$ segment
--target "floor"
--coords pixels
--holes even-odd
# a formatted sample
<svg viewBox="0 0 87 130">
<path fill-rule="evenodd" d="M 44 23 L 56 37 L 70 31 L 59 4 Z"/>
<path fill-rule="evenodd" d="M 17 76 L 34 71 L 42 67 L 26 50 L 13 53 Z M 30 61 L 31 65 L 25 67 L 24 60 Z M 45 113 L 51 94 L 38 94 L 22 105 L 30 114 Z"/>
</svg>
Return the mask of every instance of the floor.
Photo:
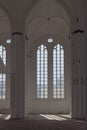
<svg viewBox="0 0 87 130">
<path fill-rule="evenodd" d="M 58 114 L 59 115 L 55 114 L 57 115 L 51 114 L 29 114 L 29 116 L 25 119 L 13 119 L 15 120 L 10 119 L 10 115 L 4 114 L 0 114 L 0 130 L 86 130 L 85 125 L 85 121 L 81 120 L 74 120 L 70 119 L 70 116 L 68 115 L 60 115 Z"/>
</svg>

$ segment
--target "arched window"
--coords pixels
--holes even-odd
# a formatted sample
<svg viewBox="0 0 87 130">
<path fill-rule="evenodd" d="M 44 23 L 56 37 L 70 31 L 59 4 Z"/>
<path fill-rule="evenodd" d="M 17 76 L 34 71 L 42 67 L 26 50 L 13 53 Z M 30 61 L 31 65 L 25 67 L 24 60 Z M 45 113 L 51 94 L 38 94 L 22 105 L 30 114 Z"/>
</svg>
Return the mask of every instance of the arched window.
<svg viewBox="0 0 87 130">
<path fill-rule="evenodd" d="M 0 74 L 0 99 L 5 99 L 6 95 L 6 74 Z"/>
<path fill-rule="evenodd" d="M 1 44 L 0 49 L 0 57 L 4 65 L 6 66 L 6 51 L 5 46 L 4 48 Z"/>
<path fill-rule="evenodd" d="M 58 44 L 54 47 L 53 52 L 53 98 L 64 98 L 64 51 L 63 46 L 62 46 L 59 44 Z"/>
<path fill-rule="evenodd" d="M 48 98 L 48 54 L 46 46 L 45 46 L 41 44 L 38 48 L 37 51 L 37 98 Z"/>
<path fill-rule="evenodd" d="M 3 73 L 3 68 L 0 69 L 2 70 L 0 73 L 0 99 L 5 99 L 6 91 L 6 74 Z M 0 62 L 2 68 L 2 65 L 5 67 L 6 67 L 6 51 L 5 46 L 4 48 L 1 44 L 0 49 Z"/>
</svg>

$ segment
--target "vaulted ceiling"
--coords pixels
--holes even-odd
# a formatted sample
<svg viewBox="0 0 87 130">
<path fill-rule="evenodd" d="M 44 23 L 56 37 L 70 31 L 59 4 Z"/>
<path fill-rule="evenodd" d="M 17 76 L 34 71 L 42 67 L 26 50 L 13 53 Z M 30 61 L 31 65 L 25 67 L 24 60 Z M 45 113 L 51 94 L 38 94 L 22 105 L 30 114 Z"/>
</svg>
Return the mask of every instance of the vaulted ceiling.
<svg viewBox="0 0 87 130">
<path fill-rule="evenodd" d="M 22 21 L 24 21 L 26 26 L 25 30 L 30 43 L 34 42 L 33 41 L 41 36 L 51 34 L 62 34 L 62 36 L 68 36 L 70 31 L 70 25 L 71 27 L 70 19 L 72 19 L 72 14 L 74 14 L 76 18 L 77 16 L 82 17 L 82 14 L 78 11 L 82 9 L 83 0 L 76 1 L 76 0 L 55 0 L 0 0 L 0 6 L 1 4 L 0 13 L 0 39 L 1 39 L 10 35 L 11 33 L 11 25 L 8 17 L 7 16 L 8 13 L 9 13 L 13 20 L 20 24 L 21 24 Z M 7 9 L 8 12 L 6 12 Z M 79 9 L 76 8 L 78 7 Z M 6 8 L 5 10 L 3 9 Z M 81 16 L 79 16 L 80 14 Z"/>
</svg>

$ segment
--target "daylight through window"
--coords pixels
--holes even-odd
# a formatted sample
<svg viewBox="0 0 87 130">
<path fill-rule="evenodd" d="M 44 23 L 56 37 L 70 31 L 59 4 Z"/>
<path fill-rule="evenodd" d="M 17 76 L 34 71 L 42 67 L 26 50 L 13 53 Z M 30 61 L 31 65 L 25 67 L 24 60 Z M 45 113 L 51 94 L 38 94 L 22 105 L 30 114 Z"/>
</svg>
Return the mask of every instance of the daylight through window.
<svg viewBox="0 0 87 130">
<path fill-rule="evenodd" d="M 3 68 L 6 67 L 6 51 L 5 47 L 1 45 L 0 48 L 0 61 L 1 67 L 4 67 L 1 69 L 0 76 L 0 99 L 5 99 L 6 93 L 6 74 L 1 73 L 3 72 Z"/>
<path fill-rule="evenodd" d="M 59 44 L 58 44 L 54 47 L 53 52 L 53 98 L 64 98 L 64 51 L 63 46 L 62 46 Z"/>
<path fill-rule="evenodd" d="M 6 66 L 6 51 L 5 46 L 4 48 L 1 44 L 0 49 L 0 58 L 2 63 Z"/>
<path fill-rule="evenodd" d="M 6 95 L 6 74 L 0 74 L 0 99 L 5 99 Z"/>
<path fill-rule="evenodd" d="M 42 45 L 40 45 L 37 50 L 37 98 L 48 98 L 48 54 L 46 46 Z"/>
</svg>

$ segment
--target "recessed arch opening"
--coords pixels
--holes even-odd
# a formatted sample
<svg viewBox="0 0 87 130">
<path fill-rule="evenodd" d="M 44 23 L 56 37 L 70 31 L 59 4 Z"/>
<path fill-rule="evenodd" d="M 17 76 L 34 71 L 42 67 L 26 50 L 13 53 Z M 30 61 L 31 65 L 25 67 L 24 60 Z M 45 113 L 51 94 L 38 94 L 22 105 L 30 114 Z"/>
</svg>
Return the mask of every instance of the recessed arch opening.
<svg viewBox="0 0 87 130">
<path fill-rule="evenodd" d="M 9 113 L 10 111 L 10 44 L 7 44 L 7 40 L 10 39 L 11 39 L 11 18 L 9 12 L 5 6 L 0 2 L 0 105 L 1 103 L 0 108 L 0 112 L 3 113 Z"/>
<path fill-rule="evenodd" d="M 57 44 L 64 46 L 64 57 L 63 57 L 65 62 L 64 65 L 65 66 L 64 75 L 65 78 L 64 81 L 66 85 L 65 86 L 65 90 L 66 92 L 64 100 L 65 102 L 63 103 L 68 105 L 67 109 L 63 110 L 59 110 L 55 109 L 53 112 L 53 113 L 61 112 L 64 113 L 70 113 L 70 99 L 68 99 L 70 95 L 70 70 L 70 66 L 67 67 L 67 63 L 69 63 L 70 59 L 70 42 L 68 37 L 69 37 L 71 26 L 70 20 L 67 13 L 66 12 L 62 6 L 55 1 L 54 1 L 44 0 L 46 1 L 41 1 L 34 6 L 29 14 L 29 17 L 27 18 L 26 27 L 26 34 L 28 38 L 28 40 L 26 43 L 26 51 L 27 49 L 26 56 L 27 63 L 26 68 L 26 90 L 27 94 L 25 94 L 26 96 L 26 100 L 28 99 L 27 103 L 28 105 L 28 106 L 25 104 L 26 115 L 28 113 L 32 113 L 36 112 L 37 113 L 41 112 L 43 113 L 47 113 L 48 109 L 47 105 L 44 101 L 45 106 L 46 104 L 45 110 L 38 109 L 40 110 L 39 112 L 37 107 L 35 112 L 35 110 L 34 109 L 36 104 L 38 107 L 38 103 L 41 103 L 41 105 L 43 101 L 36 101 L 32 102 L 33 98 L 35 99 L 35 93 L 37 89 L 34 89 L 36 85 L 36 70 L 35 70 L 37 62 L 36 57 L 37 53 L 35 53 L 36 49 L 35 47 L 39 47 L 41 43 L 42 44 L 46 45 L 48 50 L 48 55 L 50 52 L 50 55 L 48 57 L 49 62 L 50 64 L 48 66 L 48 76 L 50 87 L 48 95 L 49 98 L 48 97 L 47 101 L 49 105 L 49 101 L 50 97 L 52 100 L 52 107 L 54 110 L 53 105 L 53 103 L 56 108 L 60 109 L 62 107 L 61 101 L 56 102 L 56 101 L 52 99 L 53 98 L 52 94 L 53 94 L 53 57 L 53 51 L 52 51 L 54 46 L 57 46 Z M 49 44 L 48 40 L 49 38 L 53 38 L 53 41 Z M 31 86 L 33 87 L 33 89 L 31 93 L 29 93 L 29 90 L 31 90 Z M 34 79 L 33 81 L 31 80 L 29 75 Z M 64 96 L 62 91 L 60 92 L 63 98 L 63 96 Z M 32 107 L 32 111 L 31 108 L 30 104 L 31 103 L 33 104 Z M 57 104 L 61 103 L 60 104 L 59 108 L 58 108 Z M 68 77 L 69 75 L 69 81 L 67 81 Z M 29 104 L 29 99 L 30 97 L 30 102 Z M 33 70 L 31 69 L 33 66 Z M 51 110 L 50 113 L 52 113 L 52 112 Z M 59 59 L 55 60 L 58 61 L 58 60 Z M 68 47 L 68 52 L 67 50 Z M 60 54 L 62 55 L 61 52 Z M 69 68 L 69 71 L 66 70 L 68 70 Z M 33 92 L 33 97 L 32 95 Z M 69 94 L 68 96 L 66 95 Z M 29 73 L 30 70 L 30 74 Z M 30 80 L 30 84 L 29 82 Z M 61 62 L 61 59 L 60 60 Z"/>
</svg>

